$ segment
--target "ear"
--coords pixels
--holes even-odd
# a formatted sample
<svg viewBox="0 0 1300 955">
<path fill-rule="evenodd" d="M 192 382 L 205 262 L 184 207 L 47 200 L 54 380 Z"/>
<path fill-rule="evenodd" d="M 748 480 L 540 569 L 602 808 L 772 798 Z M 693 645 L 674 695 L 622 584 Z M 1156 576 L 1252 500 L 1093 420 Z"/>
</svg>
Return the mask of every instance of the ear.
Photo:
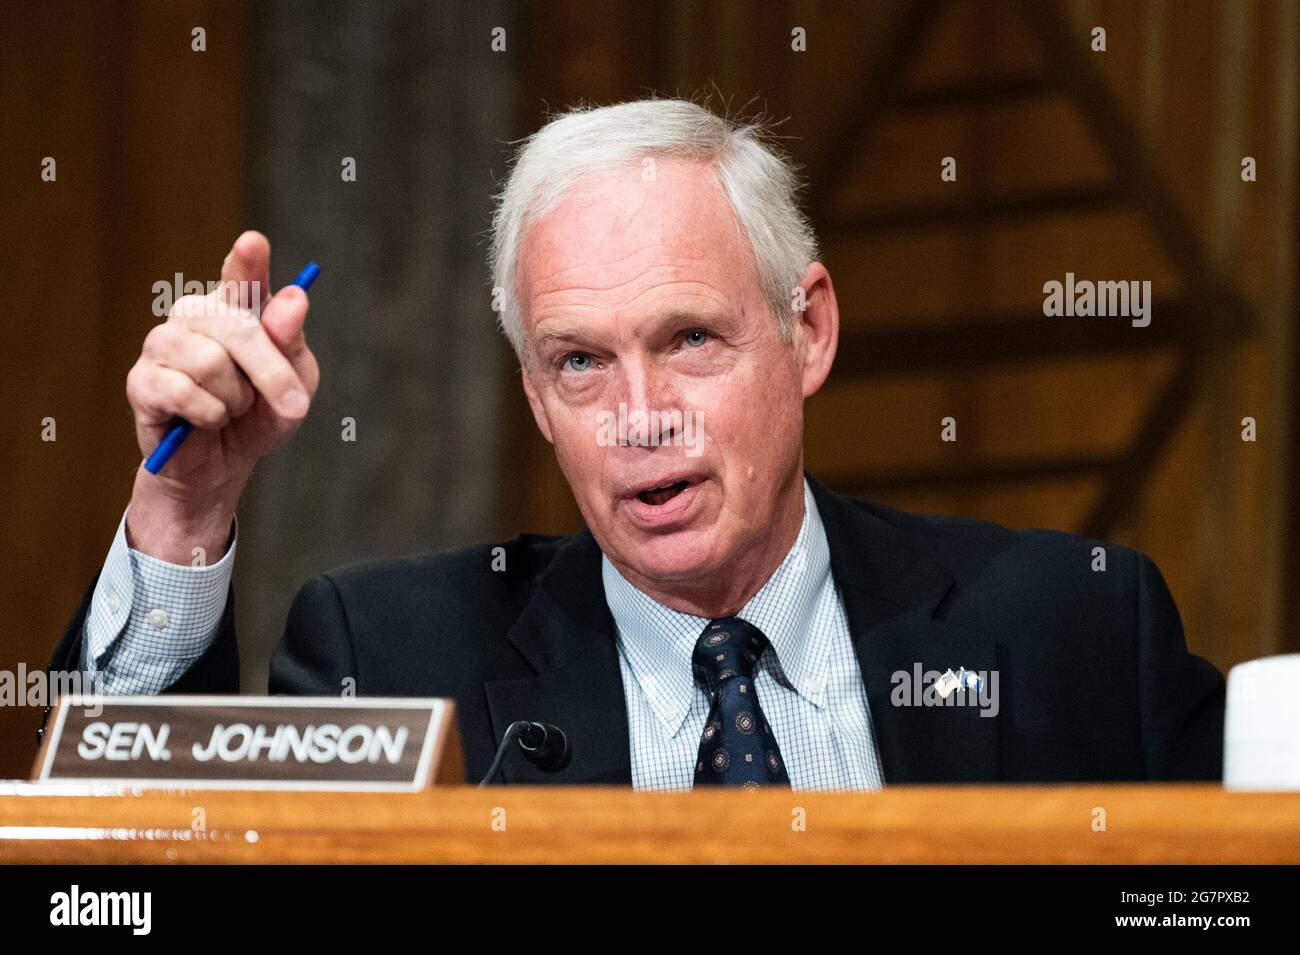
<svg viewBox="0 0 1300 955">
<path fill-rule="evenodd" d="M 525 394 L 527 398 L 536 424 L 548 443 L 554 443 L 543 404 L 530 378 L 526 366 L 521 366 L 521 378 Z"/>
<path fill-rule="evenodd" d="M 817 392 L 825 381 L 831 369 L 837 349 L 839 326 L 839 312 L 831 278 L 823 264 L 814 261 L 808 268 L 800 284 L 804 294 L 805 309 L 795 313 L 795 346 L 801 364 L 802 392 L 805 398 Z"/>
</svg>

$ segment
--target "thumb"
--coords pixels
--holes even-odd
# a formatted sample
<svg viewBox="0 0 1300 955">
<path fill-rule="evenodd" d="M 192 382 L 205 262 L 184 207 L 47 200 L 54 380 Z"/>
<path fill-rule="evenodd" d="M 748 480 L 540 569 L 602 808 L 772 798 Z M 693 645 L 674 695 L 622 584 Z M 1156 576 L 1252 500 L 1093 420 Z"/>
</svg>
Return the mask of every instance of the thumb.
<svg viewBox="0 0 1300 955">
<path fill-rule="evenodd" d="M 267 335 L 288 360 L 306 384 L 307 378 L 304 374 L 306 363 L 315 363 L 307 347 L 303 330 L 309 307 L 309 297 L 303 289 L 295 285 L 289 285 L 279 291 L 267 304 L 262 311 L 261 324 Z"/>
</svg>

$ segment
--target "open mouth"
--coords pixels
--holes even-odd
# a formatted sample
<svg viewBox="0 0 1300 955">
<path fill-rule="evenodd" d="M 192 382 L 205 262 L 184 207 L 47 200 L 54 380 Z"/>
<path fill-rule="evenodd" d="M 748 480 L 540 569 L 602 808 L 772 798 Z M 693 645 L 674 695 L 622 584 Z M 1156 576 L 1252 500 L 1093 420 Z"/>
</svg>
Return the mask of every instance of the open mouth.
<svg viewBox="0 0 1300 955">
<path fill-rule="evenodd" d="M 678 495 L 690 485 L 689 481 L 682 480 L 665 486 L 644 490 L 636 494 L 637 499 L 646 504 L 654 506 L 663 505 Z"/>
</svg>

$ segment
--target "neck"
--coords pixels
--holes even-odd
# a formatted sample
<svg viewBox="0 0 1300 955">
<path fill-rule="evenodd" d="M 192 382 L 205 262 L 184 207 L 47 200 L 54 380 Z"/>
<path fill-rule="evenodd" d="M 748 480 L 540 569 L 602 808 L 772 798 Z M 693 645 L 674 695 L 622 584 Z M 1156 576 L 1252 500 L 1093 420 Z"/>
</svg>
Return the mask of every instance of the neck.
<svg viewBox="0 0 1300 955">
<path fill-rule="evenodd" d="M 617 563 L 615 567 L 634 586 L 658 602 L 676 611 L 710 619 L 729 617 L 738 613 L 772 576 L 794 544 L 803 520 L 804 512 L 803 470 L 801 466 L 778 494 L 778 504 L 769 526 L 771 531 L 755 547 L 746 549 L 729 564 L 703 575 L 702 579 L 665 582 L 651 580 Z"/>
</svg>

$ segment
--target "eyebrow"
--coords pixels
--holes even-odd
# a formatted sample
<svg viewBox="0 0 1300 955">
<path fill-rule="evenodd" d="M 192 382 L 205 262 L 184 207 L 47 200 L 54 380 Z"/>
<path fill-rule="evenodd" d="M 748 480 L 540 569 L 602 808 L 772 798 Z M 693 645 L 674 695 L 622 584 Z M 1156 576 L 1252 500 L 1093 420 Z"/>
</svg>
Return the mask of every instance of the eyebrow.
<svg viewBox="0 0 1300 955">
<path fill-rule="evenodd" d="M 655 315 L 642 323 L 650 328 L 652 333 L 665 327 L 706 326 L 729 326 L 735 323 L 735 315 L 729 310 L 717 310 L 697 311 L 689 309 L 675 309 Z M 571 327 L 561 327 L 546 330 L 536 335 L 533 341 L 534 347 L 540 350 L 558 343 L 569 344 L 581 344 L 589 340 L 590 334 L 582 329 Z"/>
<path fill-rule="evenodd" d="M 532 342 L 535 348 L 544 348 L 556 343 L 580 343 L 585 339 L 582 332 L 575 329 L 562 328 L 560 329 L 550 329 L 535 336 Z"/>
</svg>

